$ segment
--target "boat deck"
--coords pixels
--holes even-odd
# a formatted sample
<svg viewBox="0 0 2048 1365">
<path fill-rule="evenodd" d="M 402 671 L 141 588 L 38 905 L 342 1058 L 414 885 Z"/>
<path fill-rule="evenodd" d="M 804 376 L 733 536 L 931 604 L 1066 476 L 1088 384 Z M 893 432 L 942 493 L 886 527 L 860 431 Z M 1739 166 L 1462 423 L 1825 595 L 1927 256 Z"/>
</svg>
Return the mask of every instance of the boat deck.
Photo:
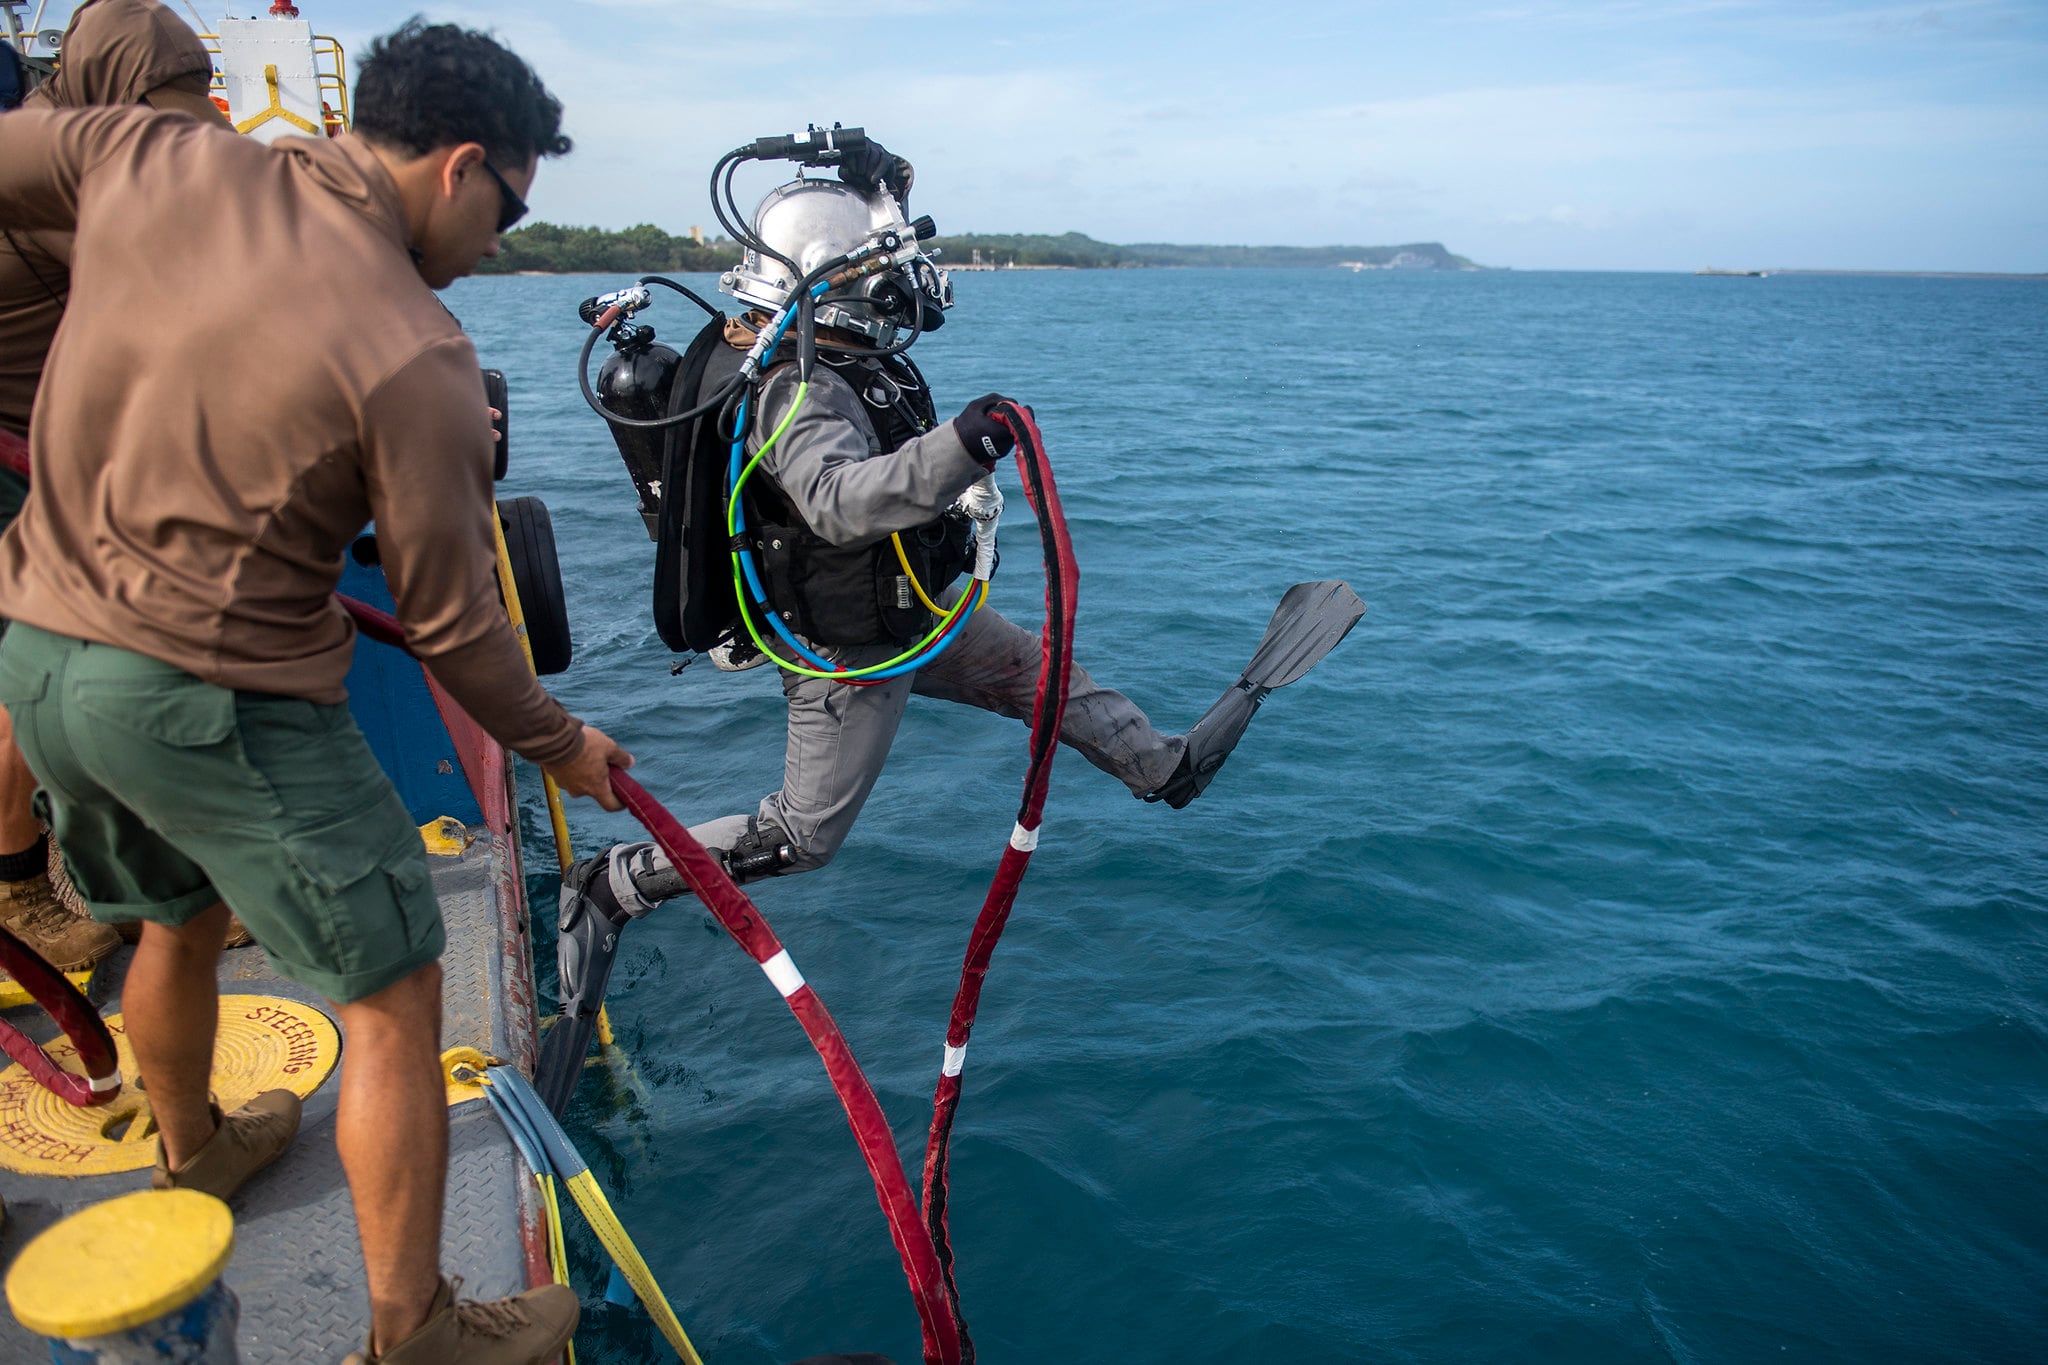
<svg viewBox="0 0 2048 1365">
<path fill-rule="evenodd" d="M 417 823 L 435 826 L 428 859 L 445 928 L 442 1048 L 469 1047 L 532 1072 L 536 1054 L 536 1003 L 511 763 L 473 721 L 435 690 L 418 664 L 389 648 L 361 641 L 348 682 L 352 714 Z M 240 1353 L 245 1365 L 310 1365 L 338 1361 L 363 1345 L 368 1325 L 367 1296 L 351 1201 L 333 1144 L 340 1076 L 337 1069 L 308 1098 L 295 1148 L 235 1195 L 236 1249 L 225 1276 L 241 1301 Z M 545 1233 L 534 1180 L 490 1106 L 479 1097 L 451 1110 L 450 1171 L 442 1253 L 444 1273 L 463 1277 L 465 1297 L 490 1299 L 549 1281 Z M 155 1145 L 147 1130 L 115 1130 L 121 1112 L 135 1112 L 136 1079 L 130 1066 L 127 1093 L 105 1109 L 69 1110 L 23 1078 L 19 1093 L 7 1089 L 18 1068 L 0 1074 L 0 1096 L 20 1099 L 0 1120 L 0 1144 L 29 1145 L 12 1132 L 33 1105 L 54 1107 L 76 1137 L 79 1115 L 101 1115 L 140 1169 L 101 1175 L 24 1174 L 0 1165 L 6 1220 L 0 1231 L 0 1268 L 40 1231 L 78 1208 L 148 1186 Z M 271 971 L 260 947 L 224 953 L 219 977 L 222 994 L 279 998 L 318 1011 L 340 1029 L 314 992 Z M 120 985 L 133 950 L 125 947 L 98 970 L 87 993 L 105 1017 L 121 1012 Z M 0 1311 L 0 1361 L 45 1360 L 47 1349 Z M 391 600 L 379 570 L 351 562 L 344 573 L 343 590 L 388 609 Z M 50 1018 L 33 1006 L 6 1012 L 10 1022 L 40 1040 L 56 1037 Z M 271 1027 L 271 1041 L 292 1039 L 284 1070 L 293 1071 L 306 1021 Z M 215 1074 L 228 1074 L 232 1048 L 224 1034 Z"/>
<path fill-rule="evenodd" d="M 338 1070 L 307 1101 L 301 1133 L 291 1153 L 234 1197 L 237 1247 L 225 1277 L 241 1299 L 240 1351 L 245 1365 L 294 1365 L 336 1361 L 361 1347 L 367 1326 L 367 1301 L 350 1200 L 333 1144 L 339 1080 Z M 533 1009 L 522 917 L 505 912 L 521 902 L 498 894 L 516 870 L 504 842 L 486 830 L 471 827 L 475 840 L 461 855 L 434 857 L 435 886 L 447 928 L 444 1047 L 471 1046 L 493 1056 L 531 1062 Z M 452 1110 L 451 1157 L 443 1253 L 445 1272 L 463 1276 L 467 1296 L 489 1298 L 520 1291 L 534 1281 L 529 1256 L 539 1215 L 533 1182 L 489 1105 L 474 1100 Z M 0 1263 L 9 1263 L 26 1241 L 61 1217 L 92 1203 L 149 1186 L 148 1168 L 123 1174 L 68 1179 L 0 1171 L 7 1218 L 0 1235 Z M 225 953 L 220 974 L 221 993 L 275 996 L 320 1005 L 315 993 L 270 971 L 260 947 Z M 46 1347 L 0 1313 L 0 1360 L 42 1359 Z M 107 1015 L 120 1011 L 118 983 L 132 949 L 125 948 L 96 976 L 93 997 Z M 47 1019 L 31 1007 L 7 1016 L 29 1032 L 51 1033 Z"/>
</svg>

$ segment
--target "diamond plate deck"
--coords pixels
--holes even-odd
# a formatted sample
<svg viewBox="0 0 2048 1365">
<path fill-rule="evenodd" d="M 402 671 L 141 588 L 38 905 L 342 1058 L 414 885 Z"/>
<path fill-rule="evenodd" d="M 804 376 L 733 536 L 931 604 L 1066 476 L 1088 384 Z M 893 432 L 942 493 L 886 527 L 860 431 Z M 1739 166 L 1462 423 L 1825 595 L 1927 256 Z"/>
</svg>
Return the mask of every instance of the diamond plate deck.
<svg viewBox="0 0 2048 1365">
<path fill-rule="evenodd" d="M 240 1348 L 244 1365 L 304 1365 L 337 1361 L 362 1345 L 367 1326 L 367 1301 L 350 1200 L 333 1144 L 339 1074 L 308 1100 L 298 1141 L 285 1159 L 256 1178 L 233 1199 L 238 1244 L 226 1277 L 242 1300 Z M 531 1069 L 534 1053 L 534 994 L 516 851 L 502 835 L 474 826 L 475 842 L 461 856 L 430 859 L 449 943 L 444 956 L 444 1047 L 471 1046 Z M 493 1298 L 530 1285 L 539 1208 L 530 1175 L 488 1105 L 478 1100 L 451 1111 L 451 1161 L 442 1255 L 444 1272 L 464 1277 L 467 1297 Z M 0 1262 L 9 1262 L 29 1238 L 72 1210 L 149 1185 L 149 1171 L 71 1180 L 0 1173 L 8 1220 L 0 1233 Z M 244 948 L 224 954 L 220 977 L 223 993 L 268 994 L 321 1004 L 316 994 L 271 972 L 259 948 Z M 46 1347 L 0 1312 L 0 1362 L 47 1360 Z M 102 970 L 94 994 L 104 1012 L 118 1011 L 120 970 Z M 9 1018 L 34 1033 L 37 1011 L 13 1011 Z M 127 949 L 111 965 L 125 969 Z"/>
</svg>

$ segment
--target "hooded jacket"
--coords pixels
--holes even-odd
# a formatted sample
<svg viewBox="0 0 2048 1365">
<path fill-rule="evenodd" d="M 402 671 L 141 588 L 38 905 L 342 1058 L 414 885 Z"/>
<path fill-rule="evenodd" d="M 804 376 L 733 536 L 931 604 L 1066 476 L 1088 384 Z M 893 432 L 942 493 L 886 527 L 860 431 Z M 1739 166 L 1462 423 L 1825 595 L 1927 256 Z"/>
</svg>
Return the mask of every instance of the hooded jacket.
<svg viewBox="0 0 2048 1365">
<path fill-rule="evenodd" d="M 64 34 L 59 72 L 27 97 L 23 108 L 81 108 L 139 104 L 150 93 L 173 83 L 210 80 L 211 58 L 192 28 L 157 0 L 89 0 L 74 13 Z M 60 322 L 69 285 L 70 248 L 69 233 L 8 230 L 0 238 L 0 426 L 25 435 L 47 352 Z"/>
</svg>

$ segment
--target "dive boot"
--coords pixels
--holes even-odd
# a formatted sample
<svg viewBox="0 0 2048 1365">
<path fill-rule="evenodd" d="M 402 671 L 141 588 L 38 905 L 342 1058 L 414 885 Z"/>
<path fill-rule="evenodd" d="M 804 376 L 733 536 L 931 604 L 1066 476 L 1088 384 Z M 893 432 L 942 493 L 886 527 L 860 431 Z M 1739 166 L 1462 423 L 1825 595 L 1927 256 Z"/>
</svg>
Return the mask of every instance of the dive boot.
<svg viewBox="0 0 2048 1365">
<path fill-rule="evenodd" d="M 302 1103 L 297 1095 L 283 1088 L 262 1093 L 234 1112 L 223 1115 L 217 1106 L 210 1106 L 218 1125 L 213 1137 L 174 1171 L 167 1166 L 160 1136 L 152 1183 L 156 1190 L 196 1190 L 226 1200 L 250 1178 L 280 1157 L 290 1146 L 299 1127 Z"/>
<path fill-rule="evenodd" d="M 1346 583 L 1334 580 L 1296 584 L 1283 595 L 1259 647 L 1242 675 L 1186 734 L 1182 760 L 1167 781 L 1143 799 L 1182 809 L 1201 795 L 1240 740 L 1261 703 L 1272 690 L 1298 680 L 1342 641 L 1365 613 L 1366 607 Z"/>
<path fill-rule="evenodd" d="M 49 877 L 43 873 L 22 881 L 0 881 L 0 923 L 61 972 L 86 970 L 113 953 L 122 944 L 120 934 L 112 927 L 75 914 L 61 903 Z"/>
<path fill-rule="evenodd" d="M 572 865 L 564 875 L 559 902 L 557 959 L 559 1018 L 542 1037 L 533 1084 L 546 1107 L 559 1119 L 572 1097 L 597 1024 L 620 935 L 626 924 L 651 912 L 657 902 L 641 895 L 635 884 L 634 863 L 653 849 L 651 844 L 619 844 Z"/>
<path fill-rule="evenodd" d="M 376 1354 L 367 1348 L 346 1358 L 344 1365 L 541 1365 L 554 1360 L 574 1333 L 581 1313 L 576 1291 L 567 1285 L 549 1284 L 511 1297 L 485 1302 L 456 1300 L 462 1280 L 443 1279 L 424 1323 L 407 1338 Z"/>
</svg>

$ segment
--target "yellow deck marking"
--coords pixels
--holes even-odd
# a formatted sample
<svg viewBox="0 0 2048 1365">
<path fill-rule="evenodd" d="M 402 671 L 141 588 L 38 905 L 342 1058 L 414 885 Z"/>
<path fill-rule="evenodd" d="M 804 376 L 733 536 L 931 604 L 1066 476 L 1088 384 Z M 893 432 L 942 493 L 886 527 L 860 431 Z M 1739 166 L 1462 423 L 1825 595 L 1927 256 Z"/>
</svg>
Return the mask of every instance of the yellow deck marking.
<svg viewBox="0 0 2048 1365">
<path fill-rule="evenodd" d="M 148 1169 L 156 1158 L 155 1126 L 146 1095 L 137 1086 L 138 1068 L 118 1014 L 106 1020 L 115 1042 L 125 1088 L 109 1105 L 74 1108 L 42 1088 L 17 1064 L 0 1073 L 0 1168 L 27 1174 L 78 1177 Z M 222 995 L 212 1088 L 222 1110 L 233 1110 L 266 1090 L 285 1087 L 305 1099 L 314 1093 L 334 1069 L 341 1053 L 338 1030 L 320 1009 L 297 1001 L 257 995 Z M 45 1049 L 61 1069 L 84 1075 L 70 1041 L 60 1038 Z"/>
</svg>

